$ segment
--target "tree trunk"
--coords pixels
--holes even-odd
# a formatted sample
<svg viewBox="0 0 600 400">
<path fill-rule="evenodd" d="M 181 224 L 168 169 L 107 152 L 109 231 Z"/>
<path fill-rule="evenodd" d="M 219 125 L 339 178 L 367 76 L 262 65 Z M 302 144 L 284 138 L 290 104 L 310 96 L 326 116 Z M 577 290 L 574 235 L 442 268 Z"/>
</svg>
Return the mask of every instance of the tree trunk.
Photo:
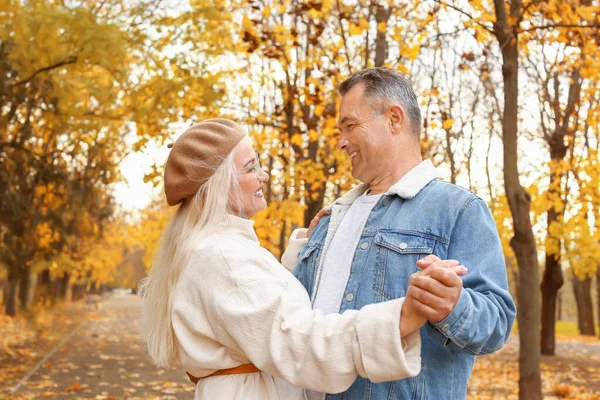
<svg viewBox="0 0 600 400">
<path fill-rule="evenodd" d="M 509 289 L 511 293 L 514 297 L 515 304 L 517 309 L 519 309 L 518 300 L 517 294 L 519 293 L 519 278 L 518 267 L 515 263 L 517 262 L 511 255 L 505 259 L 507 271 L 510 275 L 509 284 Z"/>
<path fill-rule="evenodd" d="M 379 67 L 383 66 L 388 56 L 389 48 L 389 44 L 387 40 L 387 32 L 377 29 L 377 33 L 375 43 L 375 53 L 374 66 Z M 393 11 L 393 8 L 385 8 L 381 5 L 377 3 L 377 10 L 375 15 L 375 19 L 378 26 L 378 28 L 380 23 L 387 24 L 391 15 Z M 366 59 L 368 60 L 368 56 Z"/>
<path fill-rule="evenodd" d="M 72 283 L 70 274 L 65 273 L 64 277 L 62 279 L 62 291 L 61 296 L 66 302 L 70 302 L 72 299 L 72 289 L 73 283 Z"/>
<path fill-rule="evenodd" d="M 520 348 L 519 365 L 519 399 L 524 400 L 542 400 L 540 364 L 541 360 L 540 347 L 540 319 L 539 278 L 537 252 L 530 217 L 531 198 L 520 184 L 518 166 L 518 153 L 517 149 L 519 88 L 518 80 L 519 64 L 518 37 L 516 31 L 509 23 L 504 1 L 494 0 L 495 10 L 497 20 L 494 31 L 503 54 L 502 66 L 504 89 L 504 111 L 502 119 L 503 146 L 504 152 L 504 178 L 506 195 L 513 219 L 514 235 L 510 242 L 516 256 L 519 267 L 519 289 L 518 293 L 519 315 L 518 319 Z M 513 0 L 510 9 L 511 17 L 519 21 L 521 1 Z"/>
<path fill-rule="evenodd" d="M 52 294 L 53 300 L 63 300 L 66 298 L 69 279 L 70 279 L 70 275 L 66 272 L 61 278 L 55 278 L 52 284 Z"/>
<path fill-rule="evenodd" d="M 562 319 L 562 312 L 563 304 L 562 291 L 559 291 L 558 293 L 557 304 L 557 312 L 556 317 L 557 321 L 561 321 Z"/>
<path fill-rule="evenodd" d="M 588 335 L 595 336 L 593 309 L 591 294 L 591 278 L 587 277 L 584 279 L 580 279 L 577 275 L 573 274 L 573 285 L 578 315 L 578 327 L 581 335 Z"/>
<path fill-rule="evenodd" d="M 597 312 L 598 324 L 600 327 L 600 265 L 598 265 L 598 268 L 596 272 L 596 288 Z M 600 339 L 600 328 L 598 331 L 598 336 Z"/>
<path fill-rule="evenodd" d="M 541 347 L 541 353 L 545 355 L 555 355 L 555 336 L 556 314 L 556 307 L 558 292 L 564 283 L 561 266 L 560 262 L 555 258 L 555 254 L 546 253 L 546 262 L 541 290 L 542 292 L 542 310 Z M 547 214 L 547 234 L 551 236 L 550 229 L 551 225 L 556 222 L 558 218 L 558 214 L 553 207 Z"/>
<path fill-rule="evenodd" d="M 29 287 L 29 274 L 26 272 L 22 274 L 19 284 L 19 291 L 18 295 L 21 306 L 22 311 L 27 311 L 29 307 L 28 308 L 27 299 L 27 295 Z"/>
<path fill-rule="evenodd" d="M 36 290 L 36 295 L 37 299 L 46 300 L 51 297 L 51 286 L 52 282 L 50 278 L 50 270 L 46 269 L 41 271 L 38 276 L 38 280 Z"/>
<path fill-rule="evenodd" d="M 57 277 L 50 281 L 50 291 L 49 293 L 52 303 L 54 303 L 58 300 L 62 298 L 63 288 L 63 282 L 62 278 L 57 278 Z"/>
<path fill-rule="evenodd" d="M 281 220 L 281 224 L 282 224 L 280 233 L 279 242 L 279 253 L 280 254 L 276 255 L 278 259 L 280 259 L 284 252 L 286 247 L 287 229 L 287 222 L 285 218 Z"/>
<path fill-rule="evenodd" d="M 19 284 L 19 279 L 15 278 L 8 278 L 6 288 L 5 303 L 5 314 L 12 317 L 16 316 L 16 302 L 17 292 Z"/>
<path fill-rule="evenodd" d="M 20 282 L 19 295 L 20 300 L 24 311 L 28 311 L 33 303 L 35 296 L 35 292 L 37 284 L 37 274 L 32 271 L 28 269 L 25 273 L 24 271 L 22 278 Z"/>
<path fill-rule="evenodd" d="M 453 140 L 450 129 L 445 129 L 446 149 L 446 153 L 449 161 L 450 173 L 450 181 L 452 184 L 456 184 L 457 172 L 456 164 L 453 151 L 451 145 Z M 442 115 L 448 115 L 443 113 Z"/>
<path fill-rule="evenodd" d="M 322 186 L 318 191 L 316 197 L 313 197 L 313 191 L 309 188 L 305 188 L 305 198 L 306 208 L 304 214 L 304 226 L 308 227 L 311 221 L 323 207 L 326 184 L 326 179 Z M 318 141 L 314 141 L 308 144 L 308 153 L 309 157 L 313 163 L 318 162 L 318 153 L 319 145 Z M 327 177 L 327 172 L 325 169 L 325 173 Z M 308 181 L 305 185 L 309 185 Z"/>
</svg>

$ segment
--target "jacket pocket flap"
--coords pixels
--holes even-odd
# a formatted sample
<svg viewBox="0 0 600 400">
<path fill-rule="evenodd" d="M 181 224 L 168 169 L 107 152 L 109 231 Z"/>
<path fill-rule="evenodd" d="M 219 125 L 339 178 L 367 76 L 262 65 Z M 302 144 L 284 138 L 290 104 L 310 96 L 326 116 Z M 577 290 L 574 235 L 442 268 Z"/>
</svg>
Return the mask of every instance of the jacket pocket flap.
<svg viewBox="0 0 600 400">
<path fill-rule="evenodd" d="M 435 239 L 425 237 L 414 234 L 409 234 L 401 232 L 391 231 L 379 231 L 375 236 L 375 243 L 380 246 L 385 247 L 396 252 L 403 254 L 410 254 L 414 253 L 425 254 L 429 254 L 433 253 L 435 243 Z"/>
<path fill-rule="evenodd" d="M 301 249 L 298 254 L 298 261 L 301 262 L 303 261 L 311 255 L 314 251 L 320 247 L 317 243 L 309 243 Z"/>
</svg>

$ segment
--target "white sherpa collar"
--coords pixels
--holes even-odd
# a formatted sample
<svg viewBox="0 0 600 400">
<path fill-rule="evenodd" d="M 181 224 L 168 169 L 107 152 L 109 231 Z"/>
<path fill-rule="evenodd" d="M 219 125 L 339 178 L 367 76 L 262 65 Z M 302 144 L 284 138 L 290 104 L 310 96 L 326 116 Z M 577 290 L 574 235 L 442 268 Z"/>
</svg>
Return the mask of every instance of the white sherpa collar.
<svg viewBox="0 0 600 400">
<path fill-rule="evenodd" d="M 438 170 L 429 160 L 425 160 L 405 174 L 400 180 L 390 187 L 387 193 L 389 195 L 397 195 L 402 198 L 406 199 L 410 199 L 414 197 L 430 182 L 440 176 Z M 361 183 L 346 194 L 340 198 L 336 200 L 333 204 L 347 205 L 351 204 L 369 188 L 369 184 Z"/>
</svg>

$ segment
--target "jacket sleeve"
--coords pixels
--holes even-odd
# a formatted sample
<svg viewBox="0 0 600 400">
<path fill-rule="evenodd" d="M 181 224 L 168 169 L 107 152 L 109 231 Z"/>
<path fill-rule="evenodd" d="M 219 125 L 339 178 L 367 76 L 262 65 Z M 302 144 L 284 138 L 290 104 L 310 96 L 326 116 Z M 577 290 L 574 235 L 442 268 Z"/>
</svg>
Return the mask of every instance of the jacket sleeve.
<svg viewBox="0 0 600 400">
<path fill-rule="evenodd" d="M 224 345 L 242 354 L 262 371 L 281 378 L 297 386 L 328 393 L 337 393 L 348 389 L 359 375 L 375 382 L 396 380 L 417 375 L 420 370 L 420 353 L 421 339 L 418 331 L 401 340 L 400 335 L 400 316 L 404 298 L 384 303 L 368 305 L 360 310 L 349 310 L 342 314 L 323 315 L 320 311 L 310 309 L 307 296 L 305 302 L 298 298 L 298 289 L 291 290 L 288 286 L 296 283 L 275 277 L 267 272 L 262 264 L 263 259 L 249 259 L 243 269 L 254 270 L 253 279 L 238 282 L 230 292 L 218 297 L 215 310 L 218 317 L 219 341 Z"/>
<path fill-rule="evenodd" d="M 463 278 L 463 288 L 458 302 L 451 313 L 443 320 L 435 324 L 425 324 L 428 333 L 446 346 L 452 346 L 474 355 L 489 354 L 501 348 L 509 337 L 516 315 L 516 307 L 509 292 L 504 257 L 496 225 L 484 201 L 475 197 L 467 202 L 460 213 L 451 236 L 447 258 L 457 260 L 468 268 L 469 272 Z"/>
<path fill-rule="evenodd" d="M 299 239 L 299 236 L 306 236 L 307 228 L 300 228 L 293 231 L 288 242 L 288 245 L 286 249 L 281 258 L 281 263 L 290 271 L 292 271 L 296 265 L 298 260 L 298 254 L 301 249 L 307 244 L 308 238 L 304 237 Z"/>
</svg>

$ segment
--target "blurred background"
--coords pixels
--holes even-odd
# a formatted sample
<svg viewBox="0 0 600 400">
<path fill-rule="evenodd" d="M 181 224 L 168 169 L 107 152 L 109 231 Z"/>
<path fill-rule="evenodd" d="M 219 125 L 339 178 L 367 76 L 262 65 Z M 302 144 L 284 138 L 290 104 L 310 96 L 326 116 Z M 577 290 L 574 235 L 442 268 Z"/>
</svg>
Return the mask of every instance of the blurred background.
<svg viewBox="0 0 600 400">
<path fill-rule="evenodd" d="M 511 291 L 519 306 L 519 321 L 507 346 L 497 354 L 478 359 L 469 388 L 469 398 L 600 398 L 600 168 L 598 156 L 600 128 L 600 2 L 593 0 L 413 0 L 0 0 L 0 396 L 23 398 L 192 398 L 193 387 L 178 368 L 167 371 L 152 368 L 138 335 L 139 301 L 133 292 L 150 266 L 157 239 L 174 210 L 167 207 L 160 182 L 169 144 L 191 124 L 215 116 L 233 118 L 247 127 L 270 177 L 265 194 L 269 207 L 255 218 L 260 242 L 279 258 L 293 228 L 305 226 L 320 209 L 355 185 L 346 155 L 336 150 L 337 85 L 354 72 L 370 66 L 387 66 L 403 72 L 413 83 L 424 117 L 421 139 L 422 155 L 441 169 L 445 180 L 466 187 L 488 202 L 503 242 Z"/>
</svg>

